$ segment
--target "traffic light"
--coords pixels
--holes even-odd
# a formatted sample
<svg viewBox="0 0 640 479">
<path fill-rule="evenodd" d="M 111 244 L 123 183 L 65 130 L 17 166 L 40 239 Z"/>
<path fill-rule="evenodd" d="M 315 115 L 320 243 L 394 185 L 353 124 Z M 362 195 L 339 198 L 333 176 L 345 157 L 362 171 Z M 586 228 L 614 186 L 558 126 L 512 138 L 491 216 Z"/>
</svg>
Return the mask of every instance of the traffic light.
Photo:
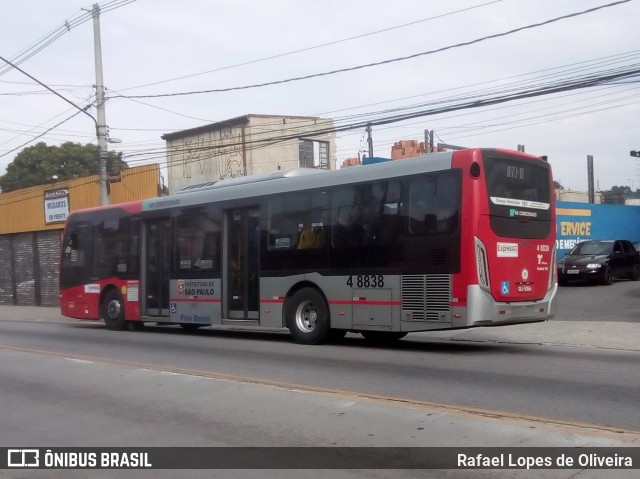
<svg viewBox="0 0 640 479">
<path fill-rule="evenodd" d="M 630 156 L 635 157 L 640 157 L 640 150 L 631 150 L 630 152 Z"/>
</svg>

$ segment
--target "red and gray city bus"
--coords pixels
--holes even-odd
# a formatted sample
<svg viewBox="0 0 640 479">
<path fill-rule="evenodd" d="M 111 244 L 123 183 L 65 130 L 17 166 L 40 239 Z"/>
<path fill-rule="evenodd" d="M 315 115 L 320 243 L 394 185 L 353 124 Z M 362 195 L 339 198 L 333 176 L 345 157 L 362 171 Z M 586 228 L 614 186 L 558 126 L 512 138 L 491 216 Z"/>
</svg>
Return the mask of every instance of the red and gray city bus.
<svg viewBox="0 0 640 479">
<path fill-rule="evenodd" d="M 237 324 L 288 329 L 297 343 L 317 344 L 355 331 L 372 340 L 395 340 L 410 332 L 518 324 L 546 320 L 553 315 L 556 290 L 555 213 L 551 168 L 544 158 L 502 149 L 466 149 L 331 171 L 299 169 L 235 178 L 189 187 L 175 195 L 72 212 L 67 220 L 61 252 L 60 289 L 62 315 L 78 319 L 103 320 L 109 330 L 130 329 L 148 322 L 180 325 L 189 330 L 204 326 Z"/>
</svg>

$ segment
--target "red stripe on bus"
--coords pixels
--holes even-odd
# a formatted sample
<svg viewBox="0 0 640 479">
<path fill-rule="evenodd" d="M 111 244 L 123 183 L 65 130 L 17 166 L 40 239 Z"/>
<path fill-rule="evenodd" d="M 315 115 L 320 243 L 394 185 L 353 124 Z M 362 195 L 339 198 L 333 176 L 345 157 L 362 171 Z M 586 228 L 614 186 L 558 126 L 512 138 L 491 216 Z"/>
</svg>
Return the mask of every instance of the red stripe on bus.
<svg viewBox="0 0 640 479">
<path fill-rule="evenodd" d="M 196 298 L 183 298 L 177 299 L 173 298 L 169 300 L 171 301 L 169 302 L 177 302 L 198 303 L 219 303 L 222 301 L 219 299 Z"/>
<path fill-rule="evenodd" d="M 328 300 L 329 304 L 334 305 L 363 305 L 386 306 L 401 306 L 403 302 L 399 301 L 378 301 L 356 300 Z M 260 302 L 269 304 L 280 303 L 284 303 L 284 298 L 279 298 L 277 299 L 261 299 Z"/>
<path fill-rule="evenodd" d="M 330 300 L 328 304 L 339 305 L 363 305 L 386 306 L 401 306 L 403 302 L 399 301 L 378 301 L 356 300 Z"/>
</svg>

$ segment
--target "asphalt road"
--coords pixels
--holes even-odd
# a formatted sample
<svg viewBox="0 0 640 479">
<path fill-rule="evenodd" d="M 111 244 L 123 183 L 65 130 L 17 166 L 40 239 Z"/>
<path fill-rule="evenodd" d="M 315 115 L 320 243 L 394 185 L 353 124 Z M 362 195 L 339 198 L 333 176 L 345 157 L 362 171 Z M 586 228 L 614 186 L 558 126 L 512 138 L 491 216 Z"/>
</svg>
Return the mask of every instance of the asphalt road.
<svg viewBox="0 0 640 479">
<path fill-rule="evenodd" d="M 414 335 L 392 347 L 372 347 L 355 334 L 339 344 L 314 347 L 293 344 L 287 333 L 205 329 L 191 334 L 174 327 L 152 326 L 141 332 L 112 332 L 95 322 L 61 321 L 53 310 L 21 309 L 1 308 L 0 325 L 0 446 L 30 445 L 53 446 L 449 446 L 627 446 L 640 444 L 640 415 L 637 405 L 640 395 L 639 350 L 583 347 L 501 340 L 447 340 L 433 335 Z M 639 283 L 622 282 L 609 286 L 573 286 L 560 288 L 557 318 L 547 324 L 523 326 L 521 330 L 570 323 L 578 329 L 601 323 L 636 328 Z M 0 478 L 60 477 L 52 471 L 34 471 L 28 476 L 0 470 Z M 328 477 L 390 477 L 380 471 L 345 471 Z M 621 470 L 612 477 L 597 471 L 581 471 L 580 478 L 635 477 Z M 536 477 L 571 478 L 577 471 L 538 471 Z M 491 471 L 488 477 L 529 477 L 526 471 Z M 285 471 L 272 477 L 319 477 L 311 473 Z M 484 329 L 485 337 L 499 336 L 498 331 L 518 331 L 521 327 Z M 449 471 L 445 477 L 477 477 L 477 471 Z M 169 470 L 134 477 L 176 477 Z M 252 473 L 226 473 L 219 477 L 251 477 Z M 194 471 L 179 477 L 211 477 Z M 95 477 L 70 471 L 65 477 Z M 410 471 L 393 477 L 418 477 Z M 443 477 L 421 471 L 419 477 Z M 126 477 L 104 473 L 97 477 Z"/>
<path fill-rule="evenodd" d="M 37 339 L 27 348 L 3 346 L 0 350 L 0 413 L 1 447 L 90 447 L 277 446 L 326 447 L 355 446 L 453 446 L 606 446 L 618 448 L 637 444 L 640 434 L 505 415 L 401 400 L 354 392 L 298 387 L 260 380 L 216 373 L 217 363 L 230 349 L 213 354 L 207 368 L 198 370 L 185 367 L 201 349 L 216 350 L 219 345 L 215 337 L 210 348 L 203 347 L 199 339 L 211 342 L 212 338 L 202 338 L 173 334 L 131 334 L 132 341 L 122 340 L 124 335 L 86 328 L 70 336 L 76 340 L 87 340 L 81 349 L 68 345 L 42 350 Z M 304 471 L 297 470 L 257 471 L 35 471 L 9 470 L 0 472 L 0 478 L 174 477 L 275 478 L 385 478 L 443 477 L 452 478 L 490 477 L 495 478 L 532 477 L 527 470 L 455 471 L 390 471 L 380 470 Z M 149 367 L 131 360 L 128 352 L 145 346 L 147 336 L 161 336 L 156 352 L 164 355 L 163 364 Z M 96 350 L 91 357 L 79 351 L 121 341 L 123 345 L 109 359 Z M 536 471 L 536 477 L 569 479 L 576 476 L 577 470 Z M 617 471 L 613 477 L 596 470 L 580 472 L 580 478 L 633 477 L 633 471 Z M 263 344 L 271 356 L 284 345 L 282 341 L 254 338 L 249 342 Z M 225 336 L 219 340 L 243 348 L 247 341 Z M 394 380 L 382 369 L 379 380 Z M 311 348 L 333 352 L 326 348 Z"/>
<path fill-rule="evenodd" d="M 571 321 L 627 322 L 640 323 L 640 282 L 627 280 L 625 281 L 618 281 L 609 286 L 594 283 L 582 282 L 573 282 L 566 286 L 560 286 L 557 295 L 557 305 L 556 320 Z"/>
<path fill-rule="evenodd" d="M 227 378 L 234 380 L 312 390 L 353 393 L 360 395 L 493 411 L 640 431 L 640 417 L 637 399 L 640 395 L 639 353 L 633 351 L 595 350 L 537 345 L 444 342 L 423 337 L 401 342 L 393 347 L 373 347 L 355 335 L 339 344 L 310 347 L 292 343 L 287 334 L 205 330 L 190 335 L 175 327 L 147 327 L 145 332 L 110 332 L 98 323 L 46 323 L 1 321 L 0 327 L 1 346 L 8 351 L 21 351 L 52 356 L 162 370 Z"/>
</svg>

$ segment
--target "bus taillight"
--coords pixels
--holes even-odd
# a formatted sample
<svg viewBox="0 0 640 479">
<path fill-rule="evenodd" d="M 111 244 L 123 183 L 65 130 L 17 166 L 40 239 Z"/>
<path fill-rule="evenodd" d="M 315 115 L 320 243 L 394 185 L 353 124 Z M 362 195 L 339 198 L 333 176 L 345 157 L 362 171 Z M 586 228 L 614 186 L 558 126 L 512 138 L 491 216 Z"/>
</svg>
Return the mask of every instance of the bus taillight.
<svg viewBox="0 0 640 479">
<path fill-rule="evenodd" d="M 551 270 L 549 275 L 549 279 L 548 290 L 552 289 L 557 280 L 557 256 L 556 258 L 557 253 L 555 243 L 551 253 Z"/>
<path fill-rule="evenodd" d="M 490 281 L 488 269 L 488 265 L 486 248 L 482 242 L 476 236 L 475 240 L 476 246 L 476 262 L 478 278 L 478 282 L 481 287 L 486 290 L 490 292 Z"/>
</svg>

